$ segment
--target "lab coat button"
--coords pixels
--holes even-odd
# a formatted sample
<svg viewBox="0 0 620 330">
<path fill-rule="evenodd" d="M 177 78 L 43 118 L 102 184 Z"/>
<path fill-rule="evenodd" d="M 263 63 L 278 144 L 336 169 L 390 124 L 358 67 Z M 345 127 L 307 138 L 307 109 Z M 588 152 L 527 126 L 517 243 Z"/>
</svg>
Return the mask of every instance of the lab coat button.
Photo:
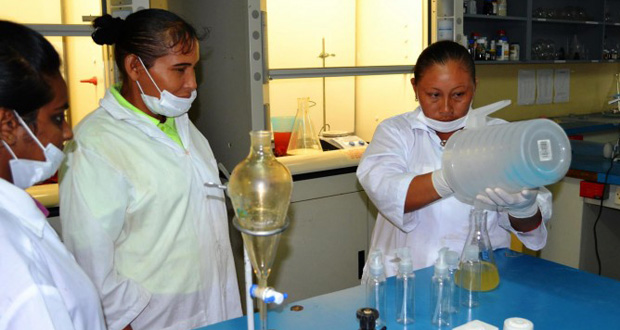
<svg viewBox="0 0 620 330">
<path fill-rule="evenodd" d="M 356 145 L 355 144 L 355 142 L 353 141 L 349 141 L 349 145 L 352 146 Z"/>
</svg>

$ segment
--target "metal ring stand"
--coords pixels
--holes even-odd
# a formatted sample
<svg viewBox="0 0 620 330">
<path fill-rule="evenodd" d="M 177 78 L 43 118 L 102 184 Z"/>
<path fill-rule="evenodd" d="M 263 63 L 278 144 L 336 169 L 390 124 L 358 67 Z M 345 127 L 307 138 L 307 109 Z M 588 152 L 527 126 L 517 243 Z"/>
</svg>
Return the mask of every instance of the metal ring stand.
<svg viewBox="0 0 620 330">
<path fill-rule="evenodd" d="M 237 217 L 233 217 L 232 222 L 233 226 L 238 230 L 243 233 L 254 236 L 270 236 L 275 235 L 281 233 L 287 229 L 290 223 L 290 222 L 287 217 L 285 222 L 283 226 L 279 228 L 271 230 L 263 231 L 254 231 L 241 227 Z"/>
</svg>

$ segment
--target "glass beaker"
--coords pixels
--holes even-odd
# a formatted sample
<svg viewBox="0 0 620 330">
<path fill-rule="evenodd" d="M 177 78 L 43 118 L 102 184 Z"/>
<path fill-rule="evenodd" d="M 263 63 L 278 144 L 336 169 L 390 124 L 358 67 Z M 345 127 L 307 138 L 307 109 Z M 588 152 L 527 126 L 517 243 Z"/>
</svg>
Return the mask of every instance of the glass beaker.
<svg viewBox="0 0 620 330">
<path fill-rule="evenodd" d="M 456 275 L 457 281 L 457 285 L 466 290 L 477 291 L 489 291 L 495 289 L 499 284 L 499 273 L 493 255 L 493 251 L 487 229 L 487 213 L 484 209 L 474 208 L 470 214 L 470 227 L 468 236 L 465 242 L 464 248 L 461 256 L 459 269 Z M 480 273 L 479 287 L 477 281 L 471 278 L 478 270 Z M 472 265 L 472 261 L 477 263 L 479 260 L 480 266 Z M 477 261 L 474 254 L 477 254 Z M 472 274 L 465 274 L 469 271 Z"/>
<path fill-rule="evenodd" d="M 300 155 L 318 153 L 323 151 L 317 134 L 315 134 L 313 124 L 309 116 L 309 100 L 308 96 L 303 98 L 298 98 L 298 106 L 291 136 L 287 150 L 287 155 Z"/>
<path fill-rule="evenodd" d="M 228 193 L 231 199 L 246 249 L 258 280 L 258 287 L 267 288 L 267 281 L 275 256 L 281 232 L 286 228 L 286 216 L 290 201 L 293 184 L 290 172 L 282 163 L 278 162 L 271 149 L 271 131 L 266 131 L 250 131 L 251 141 L 250 154 L 236 166 L 232 172 L 228 186 Z M 266 304 L 263 300 L 259 300 L 259 310 L 262 330 L 267 330 L 267 315 Z"/>
</svg>

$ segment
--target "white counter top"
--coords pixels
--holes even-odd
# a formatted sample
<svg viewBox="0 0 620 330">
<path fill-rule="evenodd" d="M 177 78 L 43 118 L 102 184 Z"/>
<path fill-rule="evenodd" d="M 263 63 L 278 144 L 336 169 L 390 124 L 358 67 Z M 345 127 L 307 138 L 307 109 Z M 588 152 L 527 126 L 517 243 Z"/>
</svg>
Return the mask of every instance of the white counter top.
<svg viewBox="0 0 620 330">
<path fill-rule="evenodd" d="M 289 169 L 292 175 L 323 171 L 341 168 L 352 167 L 357 166 L 366 148 L 365 146 L 356 148 L 327 151 L 320 153 L 310 155 L 288 156 L 278 157 L 277 159 Z"/>
</svg>

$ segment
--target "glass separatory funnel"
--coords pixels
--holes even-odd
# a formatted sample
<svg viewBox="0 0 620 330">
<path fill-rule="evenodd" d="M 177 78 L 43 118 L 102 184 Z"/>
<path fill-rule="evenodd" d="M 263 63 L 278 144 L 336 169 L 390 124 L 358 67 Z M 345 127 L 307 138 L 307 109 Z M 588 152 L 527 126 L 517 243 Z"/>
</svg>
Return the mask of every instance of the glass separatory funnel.
<svg viewBox="0 0 620 330">
<path fill-rule="evenodd" d="M 287 155 L 303 155 L 323 152 L 318 135 L 315 133 L 313 124 L 309 116 L 309 100 L 308 96 L 303 98 L 298 98 L 298 106 L 291 136 L 287 150 Z"/>
<path fill-rule="evenodd" d="M 487 229 L 487 211 L 476 207 L 470 212 L 470 227 L 469 231 L 460 260 L 459 268 L 455 277 L 457 285 L 461 286 L 463 289 L 471 291 L 489 291 L 495 289 L 499 284 L 499 273 L 493 255 L 493 251 Z M 480 280 L 475 279 L 480 276 Z M 476 274 L 478 271 L 481 275 Z"/>
<path fill-rule="evenodd" d="M 285 166 L 276 160 L 271 148 L 271 131 L 250 131 L 251 141 L 250 154 L 233 169 L 228 186 L 228 192 L 232 202 L 236 216 L 233 222 L 236 228 L 242 232 L 243 241 L 257 278 L 259 291 L 267 288 L 267 279 L 270 273 L 275 256 L 281 232 L 285 230 L 288 225 L 286 216 L 290 201 L 293 184 L 290 172 Z M 259 300 L 259 306 L 261 329 L 267 330 L 267 310 L 265 301 Z"/>
</svg>

